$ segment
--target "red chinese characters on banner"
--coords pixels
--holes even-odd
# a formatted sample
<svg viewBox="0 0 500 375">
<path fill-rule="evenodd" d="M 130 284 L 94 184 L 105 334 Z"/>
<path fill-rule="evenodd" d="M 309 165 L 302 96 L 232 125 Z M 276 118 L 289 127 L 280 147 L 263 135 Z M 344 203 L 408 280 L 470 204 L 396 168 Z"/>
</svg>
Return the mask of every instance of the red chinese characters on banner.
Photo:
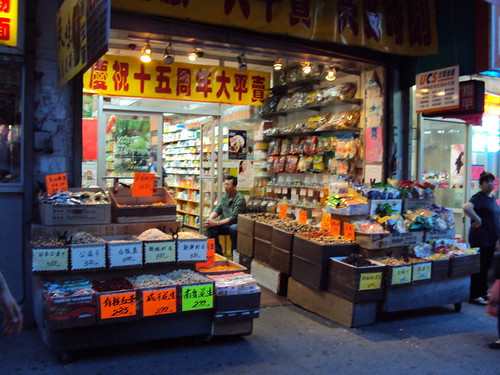
<svg viewBox="0 0 500 375">
<path fill-rule="evenodd" d="M 106 82 L 108 73 L 107 70 L 108 65 L 108 61 L 100 60 L 93 64 L 91 69 L 89 87 L 94 90 L 107 90 L 107 86 Z"/>
<path fill-rule="evenodd" d="M 114 72 L 113 77 L 114 87 L 115 91 L 123 91 L 127 92 L 129 89 L 129 85 L 127 81 L 129 73 L 129 64 L 125 63 L 120 63 L 115 60 L 113 64 L 113 68 Z"/>
<path fill-rule="evenodd" d="M 262 76 L 252 76 L 252 102 L 262 102 L 263 104 L 265 97 L 265 78 Z"/>
<path fill-rule="evenodd" d="M 157 66 L 156 69 L 157 73 L 156 80 L 158 84 L 155 88 L 155 92 L 158 93 L 169 94 L 173 91 L 170 87 L 170 79 L 168 75 L 167 74 L 171 72 L 171 68 L 170 67 L 162 66 Z"/>
<path fill-rule="evenodd" d="M 150 81 L 151 79 L 151 74 L 145 73 L 145 64 L 141 63 L 140 66 L 140 72 L 134 74 L 134 79 L 139 80 L 140 82 L 140 92 L 143 93 L 144 93 L 145 85 L 145 81 Z"/>
<path fill-rule="evenodd" d="M 416 0 L 408 2 L 409 37 L 409 42 L 410 46 L 417 45 L 421 46 L 430 45 L 432 41 L 432 36 L 431 23 L 427 16 L 429 14 L 429 5 L 428 0 Z"/>
<path fill-rule="evenodd" d="M 210 77 L 211 73 L 207 71 L 199 70 L 196 77 L 198 84 L 196 88 L 196 92 L 203 93 L 205 98 L 207 98 L 208 94 L 212 92 L 212 88 L 210 86 L 211 82 Z"/>
<path fill-rule="evenodd" d="M 248 19 L 250 14 L 250 4 L 248 0 L 225 0 L 224 5 L 224 11 L 226 15 L 232 14 L 231 13 L 237 2 L 245 18 Z"/>
<path fill-rule="evenodd" d="M 352 0 L 341 0 L 338 4 L 338 29 L 340 33 L 343 33 L 346 28 L 350 29 L 353 35 L 357 36 L 359 32 L 359 27 L 357 19 L 358 15 L 358 7 L 352 3 Z"/>
<path fill-rule="evenodd" d="M 242 95 L 248 93 L 247 82 L 248 78 L 247 75 L 237 74 L 235 74 L 235 85 L 233 88 L 234 92 L 238 94 L 239 101 L 240 100 L 242 100 Z"/>
<path fill-rule="evenodd" d="M 395 38 L 395 43 L 398 45 L 403 45 L 404 37 L 404 28 L 403 5 L 401 4 L 401 0 L 388 0 L 384 2 L 386 19 L 385 24 L 385 32 L 387 35 Z"/>
<path fill-rule="evenodd" d="M 10 32 L 11 18 L 9 17 L 0 17 L 0 40 L 9 40 L 10 38 Z M 0 3 L 0 13 L 4 13 L 8 14 L 10 11 L 10 0 L 1 0 Z"/>
<path fill-rule="evenodd" d="M 177 71 L 177 78 L 176 95 L 178 96 L 180 95 L 191 96 L 191 69 L 183 68 L 178 68 Z"/>
<path fill-rule="evenodd" d="M 289 19 L 290 25 L 293 26 L 300 22 L 309 29 L 311 26 L 311 17 L 309 0 L 291 0 L 290 4 L 291 8 Z"/>
<path fill-rule="evenodd" d="M 230 94 L 226 86 L 230 83 L 231 79 L 230 77 L 226 76 L 226 74 L 225 70 L 223 70 L 221 75 L 216 77 L 216 81 L 220 83 L 220 87 L 216 94 L 217 98 L 220 98 L 224 93 L 226 97 L 225 98 L 230 99 Z"/>
</svg>

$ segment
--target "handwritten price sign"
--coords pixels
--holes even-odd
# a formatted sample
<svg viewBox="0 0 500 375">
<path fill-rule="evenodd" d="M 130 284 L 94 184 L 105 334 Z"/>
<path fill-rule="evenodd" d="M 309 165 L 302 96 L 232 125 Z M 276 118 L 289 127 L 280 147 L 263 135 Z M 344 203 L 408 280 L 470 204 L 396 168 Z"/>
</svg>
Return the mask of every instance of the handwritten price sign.
<svg viewBox="0 0 500 375">
<path fill-rule="evenodd" d="M 299 223 L 303 224 L 307 224 L 307 211 L 305 210 L 299 210 L 298 213 L 298 219 Z"/>
<path fill-rule="evenodd" d="M 32 261 L 32 272 L 57 271 L 68 271 L 69 267 L 69 248 L 57 248 L 55 249 L 33 249 L 32 254 L 33 254 Z"/>
<path fill-rule="evenodd" d="M 207 268 L 215 266 L 215 239 L 212 238 L 207 240 L 207 261 L 205 262 L 200 263 L 196 263 L 196 268 L 198 269 L 203 268 Z"/>
<path fill-rule="evenodd" d="M 330 232 L 331 234 L 336 236 L 340 236 L 341 230 L 341 222 L 338 220 L 336 220 L 332 219 L 331 221 Z"/>
<path fill-rule="evenodd" d="M 100 319 L 110 319 L 123 317 L 132 316 L 136 315 L 136 292 L 126 292 L 122 293 L 103 295 L 100 296 Z"/>
<path fill-rule="evenodd" d="M 283 204 L 279 205 L 279 217 L 282 218 L 286 218 L 287 216 L 288 206 Z"/>
<path fill-rule="evenodd" d="M 176 251 L 175 240 L 170 241 L 146 242 L 144 244 L 145 254 L 145 258 L 144 262 L 147 264 L 175 262 L 176 258 Z"/>
<path fill-rule="evenodd" d="M 155 174 L 151 173 L 137 172 L 134 175 L 134 180 L 131 193 L 132 197 L 152 196 L 155 184 L 155 178 L 156 180 Z"/>
<path fill-rule="evenodd" d="M 59 191 L 67 191 L 68 189 L 68 184 L 67 177 L 66 173 L 62 173 L 58 174 L 54 174 L 48 175 L 46 177 L 46 181 L 47 193 L 52 195 L 57 193 Z"/>
<path fill-rule="evenodd" d="M 331 227 L 331 215 L 329 214 L 324 214 L 322 215 L 321 224 L 321 230 L 329 231 Z"/>
<path fill-rule="evenodd" d="M 98 269 L 106 267 L 106 245 L 82 245 L 78 244 L 71 246 L 71 269 L 75 270 Z"/>
<path fill-rule="evenodd" d="M 177 245 L 177 261 L 197 262 L 201 262 L 206 261 L 207 253 L 207 240 L 182 240 L 178 240 Z"/>
<path fill-rule="evenodd" d="M 365 290 L 381 289 L 382 277 L 382 272 L 376 272 L 374 273 L 364 273 L 360 275 L 359 289 L 360 291 Z"/>
<path fill-rule="evenodd" d="M 194 285 L 182 286 L 181 292 L 182 294 L 182 311 L 188 311 L 204 309 L 209 309 L 213 308 L 214 304 L 214 284 L 201 284 L 199 285 Z"/>
<path fill-rule="evenodd" d="M 354 225 L 350 223 L 345 222 L 343 223 L 344 237 L 345 237 L 350 240 L 355 241 L 355 227 Z"/>
<path fill-rule="evenodd" d="M 169 289 L 155 290 L 146 290 L 142 292 L 143 308 L 143 316 L 153 316 L 174 313 L 177 311 L 177 307 L 176 302 L 177 301 L 176 288 L 167 288 Z"/>
</svg>

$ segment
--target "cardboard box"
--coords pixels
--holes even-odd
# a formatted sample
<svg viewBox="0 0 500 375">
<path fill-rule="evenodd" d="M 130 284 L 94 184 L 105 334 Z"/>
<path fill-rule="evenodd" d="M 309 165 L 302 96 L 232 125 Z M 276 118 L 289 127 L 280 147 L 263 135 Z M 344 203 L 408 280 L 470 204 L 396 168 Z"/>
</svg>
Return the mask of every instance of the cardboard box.
<svg viewBox="0 0 500 375">
<path fill-rule="evenodd" d="M 274 293 L 280 295 L 286 295 L 287 293 L 288 280 L 289 276 L 282 273 L 276 270 L 265 264 L 254 259 L 251 264 L 252 274 L 255 278 L 258 284 L 268 289 Z"/>
<path fill-rule="evenodd" d="M 127 188 L 109 189 L 109 195 L 112 205 L 112 217 L 114 222 L 121 223 L 153 222 L 176 221 L 176 203 L 165 188 L 161 187 L 155 188 L 152 196 L 142 197 L 131 197 L 131 189 Z M 155 203 L 164 203 L 161 205 L 152 205 Z"/>
<path fill-rule="evenodd" d="M 40 220 L 45 225 L 71 225 L 94 224 L 109 224 L 111 221 L 111 204 L 108 203 L 87 205 L 57 205 L 42 203 L 41 199 L 41 195 L 38 196 Z M 95 193 L 99 192 L 104 194 L 103 190 L 99 188 L 70 188 L 69 191 L 76 192 L 88 192 Z"/>
<path fill-rule="evenodd" d="M 329 213 L 337 215 L 349 216 L 354 215 L 368 215 L 369 211 L 369 207 L 368 204 L 357 204 L 355 205 L 351 205 L 341 208 L 334 208 L 327 206 L 326 208 L 326 212 Z"/>
<path fill-rule="evenodd" d="M 327 290 L 352 302 L 363 302 L 376 301 L 382 299 L 383 295 L 383 276 L 385 267 L 380 265 L 367 266 L 363 267 L 356 267 L 347 263 L 341 262 L 345 257 L 335 257 L 330 259 L 328 277 Z"/>
<path fill-rule="evenodd" d="M 253 234 L 249 235 L 238 230 L 237 241 L 237 249 L 240 253 L 250 257 L 254 257 L 254 239 Z"/>
<path fill-rule="evenodd" d="M 474 274 L 480 272 L 480 253 L 477 254 L 460 256 L 456 257 L 450 258 L 449 271 L 449 278 L 457 278 Z"/>
<path fill-rule="evenodd" d="M 373 199 L 369 200 L 369 216 L 372 216 L 376 214 L 376 210 L 379 205 L 386 204 L 390 204 L 393 210 L 398 212 L 399 213 L 403 212 L 402 211 L 402 200 L 400 199 Z"/>
<path fill-rule="evenodd" d="M 434 204 L 434 198 L 425 198 L 421 199 L 415 198 L 404 198 L 403 201 L 403 211 L 416 209 L 421 208 L 427 208 Z"/>
<path fill-rule="evenodd" d="M 356 231 L 355 236 L 356 234 L 356 241 L 360 247 L 368 249 L 384 249 L 389 247 L 390 241 L 390 233 L 368 233 Z"/>
<path fill-rule="evenodd" d="M 412 246 L 422 243 L 424 237 L 424 233 L 419 231 L 418 232 L 412 231 L 414 232 L 400 233 L 392 232 L 389 238 L 389 247 Z"/>
<path fill-rule="evenodd" d="M 450 239 L 455 237 L 455 229 L 454 227 L 443 231 L 441 230 L 433 229 L 423 232 L 423 241 L 433 240 L 440 239 Z"/>
<path fill-rule="evenodd" d="M 271 246 L 272 246 L 270 242 L 263 241 L 259 239 L 255 238 L 257 239 L 254 239 L 254 258 L 268 265 L 271 265 L 271 253 L 272 251 Z"/>
</svg>

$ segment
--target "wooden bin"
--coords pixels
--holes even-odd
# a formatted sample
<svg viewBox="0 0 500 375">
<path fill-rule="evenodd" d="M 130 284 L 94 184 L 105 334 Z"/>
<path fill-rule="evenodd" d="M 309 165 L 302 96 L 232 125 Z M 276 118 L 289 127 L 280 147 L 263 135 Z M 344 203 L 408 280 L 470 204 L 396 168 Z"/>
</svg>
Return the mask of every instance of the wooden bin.
<svg viewBox="0 0 500 375">
<path fill-rule="evenodd" d="M 257 239 L 267 242 L 271 243 L 272 239 L 273 226 L 257 221 L 255 223 L 255 227 L 254 238 Z"/>
<path fill-rule="evenodd" d="M 272 235 L 271 242 L 273 246 L 289 252 L 292 251 L 293 245 L 294 234 L 280 229 L 274 228 L 272 230 Z"/>
<path fill-rule="evenodd" d="M 289 276 L 291 273 L 292 254 L 291 249 L 287 250 L 286 249 L 282 249 L 271 244 L 271 264 L 270 262 L 271 267 Z"/>
<path fill-rule="evenodd" d="M 347 263 L 342 262 L 343 257 L 334 257 L 330 258 L 328 276 L 327 290 L 332 293 L 336 294 L 352 302 L 363 302 L 376 301 L 382 299 L 383 295 L 383 274 L 385 267 L 380 265 L 367 266 L 363 267 L 356 267 Z"/>
<path fill-rule="evenodd" d="M 268 265 L 271 265 L 271 253 L 272 251 L 271 246 L 272 246 L 270 242 L 263 241 L 259 239 L 255 238 L 254 241 L 254 258 Z"/>
<path fill-rule="evenodd" d="M 237 228 L 238 234 L 244 234 L 253 238 L 254 234 L 255 224 L 255 220 L 241 214 L 238 215 Z"/>
<path fill-rule="evenodd" d="M 293 254 L 305 260 L 318 265 L 322 264 L 327 266 L 329 258 L 333 257 L 344 256 L 357 252 L 358 248 L 358 244 L 354 243 L 323 244 L 308 239 L 299 235 L 294 236 L 293 247 Z"/>
<path fill-rule="evenodd" d="M 385 266 L 384 283 L 385 287 L 398 287 L 406 285 L 410 285 L 412 281 L 412 264 L 396 265 L 386 265 L 377 261 L 376 259 L 370 261 L 380 265 Z"/>
<path fill-rule="evenodd" d="M 480 253 L 477 254 L 467 255 L 450 258 L 449 273 L 449 278 L 456 278 L 466 276 L 480 272 Z"/>
<path fill-rule="evenodd" d="M 441 259 L 433 260 L 432 263 L 432 281 L 440 281 L 448 279 L 449 275 L 449 270 L 450 260 L 451 259 L 447 258 L 445 259 Z"/>
<path fill-rule="evenodd" d="M 254 256 L 254 239 L 253 234 L 249 235 L 238 230 L 237 239 L 237 250 L 241 253 L 247 256 L 252 257 Z"/>
</svg>

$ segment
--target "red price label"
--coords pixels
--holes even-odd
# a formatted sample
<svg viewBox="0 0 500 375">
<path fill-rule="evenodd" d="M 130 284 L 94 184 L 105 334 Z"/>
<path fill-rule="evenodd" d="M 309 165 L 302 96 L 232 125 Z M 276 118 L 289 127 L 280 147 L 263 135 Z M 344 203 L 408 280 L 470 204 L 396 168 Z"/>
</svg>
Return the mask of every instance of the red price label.
<svg viewBox="0 0 500 375">
<path fill-rule="evenodd" d="M 321 224 L 321 230 L 329 231 L 331 227 L 331 215 L 329 214 L 324 214 L 322 215 Z"/>
<path fill-rule="evenodd" d="M 68 184 L 67 177 L 66 173 L 60 173 L 58 174 L 47 175 L 46 177 L 46 181 L 47 193 L 52 195 L 57 193 L 59 191 L 67 191 L 68 189 Z"/>
<path fill-rule="evenodd" d="M 307 224 L 307 211 L 305 210 L 299 210 L 298 213 L 298 219 L 299 223 L 303 224 Z"/>
<path fill-rule="evenodd" d="M 212 238 L 207 240 L 207 261 L 205 262 L 196 263 L 196 268 L 198 269 L 203 268 L 207 268 L 215 266 L 215 239 Z"/>
<path fill-rule="evenodd" d="M 343 223 L 344 237 L 345 237 L 350 240 L 355 241 L 355 227 L 354 225 L 350 223 L 345 222 Z"/>
<path fill-rule="evenodd" d="M 132 196 L 135 197 L 148 196 L 152 196 L 155 184 L 156 175 L 152 173 L 136 172 L 134 174 L 134 180 L 132 188 Z"/>
<path fill-rule="evenodd" d="M 173 313 L 177 312 L 177 307 L 176 300 L 177 302 L 176 289 L 174 288 L 167 288 L 169 289 L 143 291 L 142 295 L 143 297 L 143 316 L 152 316 Z"/>
<path fill-rule="evenodd" d="M 283 204 L 279 205 L 279 217 L 282 218 L 286 218 L 287 216 L 288 206 Z"/>
<path fill-rule="evenodd" d="M 101 319 L 109 319 L 136 315 L 136 292 L 125 292 L 127 293 L 122 293 L 103 295 L 100 296 L 100 315 Z"/>
<path fill-rule="evenodd" d="M 333 235 L 340 236 L 341 228 L 341 222 L 338 220 L 331 220 L 330 233 Z"/>
</svg>

